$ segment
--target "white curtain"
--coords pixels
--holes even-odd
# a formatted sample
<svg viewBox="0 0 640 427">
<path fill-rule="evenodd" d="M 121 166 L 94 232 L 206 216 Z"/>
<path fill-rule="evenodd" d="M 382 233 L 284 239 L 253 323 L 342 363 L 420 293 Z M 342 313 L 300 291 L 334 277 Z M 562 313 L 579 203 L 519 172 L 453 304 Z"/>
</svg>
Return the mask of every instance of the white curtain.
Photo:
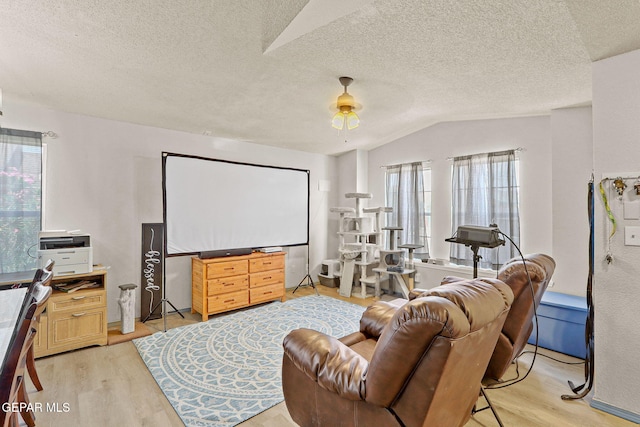
<svg viewBox="0 0 640 427">
<path fill-rule="evenodd" d="M 36 256 L 38 233 L 41 228 L 41 196 L 42 144 L 41 133 L 34 132 L 0 128 L 0 242 L 0 273 L 7 273 L 33 270 L 36 266 Z"/>
<path fill-rule="evenodd" d="M 425 214 L 423 172 L 422 162 L 390 166 L 386 169 L 386 203 L 394 209 L 387 217 L 387 226 L 401 226 L 403 230 L 396 234 L 397 238 L 396 247 L 401 244 L 410 244 L 423 245 L 420 249 L 414 251 L 415 258 L 428 258 L 429 251 L 427 238 Z"/>
<path fill-rule="evenodd" d="M 503 233 L 511 238 L 516 245 L 520 245 L 520 235 L 518 197 L 518 187 L 516 171 L 515 150 L 459 157 L 454 158 L 452 184 L 452 236 L 460 225 L 470 225 L 487 226 L 495 223 Z M 518 253 L 516 248 L 508 242 L 505 247 L 491 249 L 481 248 L 479 252 L 481 259 L 478 267 L 496 269 Z M 469 248 L 459 244 L 451 244 L 450 255 L 451 262 L 462 265 L 473 265 L 473 254 Z"/>
</svg>

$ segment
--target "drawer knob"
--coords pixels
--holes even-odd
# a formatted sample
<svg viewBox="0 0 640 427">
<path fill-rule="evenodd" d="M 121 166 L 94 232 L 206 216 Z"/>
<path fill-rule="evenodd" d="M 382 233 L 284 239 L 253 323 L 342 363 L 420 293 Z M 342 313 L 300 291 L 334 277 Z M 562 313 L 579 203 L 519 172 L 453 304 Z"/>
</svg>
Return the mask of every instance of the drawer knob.
<svg viewBox="0 0 640 427">
<path fill-rule="evenodd" d="M 85 315 L 86 313 L 87 312 L 84 312 L 80 313 L 73 313 L 72 316 L 75 317 L 81 317 Z"/>
<path fill-rule="evenodd" d="M 71 298 L 73 299 L 71 300 L 81 300 L 86 298 L 86 296 L 76 296 Z"/>
<path fill-rule="evenodd" d="M 225 300 L 224 303 L 228 303 L 233 302 L 236 300 L 234 299 L 227 299 L 229 300 Z"/>
</svg>

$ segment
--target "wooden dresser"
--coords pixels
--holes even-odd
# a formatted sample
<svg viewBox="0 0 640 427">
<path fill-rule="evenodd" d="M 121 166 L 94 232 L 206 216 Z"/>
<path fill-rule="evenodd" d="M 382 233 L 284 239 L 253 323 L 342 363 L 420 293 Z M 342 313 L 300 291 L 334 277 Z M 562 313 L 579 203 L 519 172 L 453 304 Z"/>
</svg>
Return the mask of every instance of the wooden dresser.
<svg viewBox="0 0 640 427">
<path fill-rule="evenodd" d="M 78 290 L 74 292 L 67 293 L 54 290 L 40 319 L 38 330 L 34 343 L 35 358 L 94 345 L 107 345 L 107 332 L 106 269 L 97 269 L 90 273 L 54 277 L 53 284 L 82 280 L 94 281 L 101 286 L 95 288 Z"/>
<path fill-rule="evenodd" d="M 249 255 L 235 256 L 208 259 L 192 258 L 192 313 L 200 313 L 204 322 L 208 320 L 209 315 L 278 299 L 284 302 L 285 296 L 285 282 L 284 278 L 285 252 L 267 253 L 256 252 Z"/>
</svg>

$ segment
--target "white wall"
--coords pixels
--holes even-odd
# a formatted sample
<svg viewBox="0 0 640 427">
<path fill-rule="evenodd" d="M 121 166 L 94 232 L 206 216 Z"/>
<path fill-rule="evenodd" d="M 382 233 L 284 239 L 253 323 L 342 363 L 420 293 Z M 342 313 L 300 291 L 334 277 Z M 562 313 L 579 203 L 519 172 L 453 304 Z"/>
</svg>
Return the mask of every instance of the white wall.
<svg viewBox="0 0 640 427">
<path fill-rule="evenodd" d="M 367 174 L 368 152 L 363 150 L 351 150 L 337 157 L 338 182 L 337 189 L 333 203 L 328 207 L 350 207 L 355 208 L 356 204 L 355 199 L 349 199 L 345 198 L 345 193 L 363 192 L 367 192 Z M 329 213 L 328 236 L 328 258 L 335 259 L 339 258 L 338 250 L 339 242 L 337 234 L 338 231 L 339 213 Z M 369 206 L 368 201 L 364 200 L 361 205 L 364 207 Z"/>
<path fill-rule="evenodd" d="M 603 260 L 607 249 L 608 229 L 607 218 L 600 198 L 596 202 L 596 241 L 594 297 L 595 303 L 595 357 L 596 365 L 594 406 L 609 405 L 635 415 L 635 421 L 640 423 L 640 365 L 637 360 L 640 353 L 640 311 L 637 306 L 640 301 L 640 247 L 624 246 L 624 227 L 628 225 L 640 226 L 639 220 L 624 220 L 621 214 L 621 203 L 614 196 L 611 206 L 618 223 L 618 232 L 612 237 L 611 248 L 614 260 L 610 265 Z M 593 63 L 593 101 L 594 161 L 596 181 L 600 180 L 603 173 L 618 173 L 629 172 L 640 176 L 640 54 L 638 50 Z"/>
<path fill-rule="evenodd" d="M 551 163 L 552 167 L 552 215 L 553 219 L 552 236 L 553 247 L 552 254 L 556 262 L 556 269 L 553 276 L 554 291 L 586 297 L 586 287 L 588 272 L 588 244 L 589 224 L 587 212 L 587 189 L 593 168 L 593 136 L 591 107 L 554 110 L 551 115 L 552 147 Z"/>
<path fill-rule="evenodd" d="M 432 180 L 432 246 L 430 250 L 431 257 L 449 259 L 449 244 L 443 240 L 451 236 L 451 164 L 449 157 L 523 147 L 526 151 L 518 153 L 520 160 L 520 187 L 521 248 L 524 253 L 531 252 L 552 253 L 551 185 L 551 145 L 549 116 L 536 117 L 440 123 L 407 136 L 373 150 L 369 154 L 369 190 L 375 196 L 369 204 L 376 206 L 384 204 L 384 170 L 379 166 L 406 162 L 431 160 Z"/>
<path fill-rule="evenodd" d="M 140 255 L 141 223 L 162 221 L 161 152 L 166 151 L 253 163 L 310 169 L 310 253 L 312 274 L 316 274 L 321 261 L 326 258 L 328 207 L 333 198 L 331 192 L 319 192 L 318 181 L 328 180 L 332 189 L 337 188 L 336 159 L 332 157 L 270 147 L 254 144 L 155 128 L 44 109 L 5 98 L 2 127 L 40 131 L 54 131 L 60 136 L 55 140 L 46 139 L 48 155 L 45 224 L 48 229 L 80 229 L 91 234 L 94 251 L 94 262 L 108 265 L 108 321 L 119 320 L 118 285 L 129 283 L 140 284 Z M 175 257 L 167 260 L 167 297 L 180 309 L 191 307 L 190 257 Z M 286 286 L 295 286 L 306 274 L 307 249 L 303 247 L 288 248 L 286 275 Z M 206 184 L 194 183 L 203 186 L 203 194 L 206 194 Z"/>
</svg>

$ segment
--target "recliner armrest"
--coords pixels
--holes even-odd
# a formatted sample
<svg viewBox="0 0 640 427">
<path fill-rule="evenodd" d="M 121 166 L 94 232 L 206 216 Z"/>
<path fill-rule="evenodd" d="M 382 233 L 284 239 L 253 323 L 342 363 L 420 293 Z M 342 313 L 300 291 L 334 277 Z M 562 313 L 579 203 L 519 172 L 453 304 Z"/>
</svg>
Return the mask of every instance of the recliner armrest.
<svg viewBox="0 0 640 427">
<path fill-rule="evenodd" d="M 372 338 L 379 338 L 384 328 L 389 322 L 400 307 L 396 305 L 383 301 L 378 301 L 366 308 L 360 320 L 360 332 Z"/>
<path fill-rule="evenodd" d="M 317 382 L 320 386 L 349 400 L 364 400 L 365 392 L 365 385 L 364 380 L 368 367 L 368 361 L 338 340 L 323 333 L 308 329 L 298 329 L 289 333 L 285 338 L 283 344 L 285 357 L 289 358 L 298 369 L 303 372 L 312 380 Z"/>
<path fill-rule="evenodd" d="M 408 299 L 411 301 L 421 296 L 424 293 L 429 291 L 426 289 L 415 288 L 409 291 Z"/>
</svg>

